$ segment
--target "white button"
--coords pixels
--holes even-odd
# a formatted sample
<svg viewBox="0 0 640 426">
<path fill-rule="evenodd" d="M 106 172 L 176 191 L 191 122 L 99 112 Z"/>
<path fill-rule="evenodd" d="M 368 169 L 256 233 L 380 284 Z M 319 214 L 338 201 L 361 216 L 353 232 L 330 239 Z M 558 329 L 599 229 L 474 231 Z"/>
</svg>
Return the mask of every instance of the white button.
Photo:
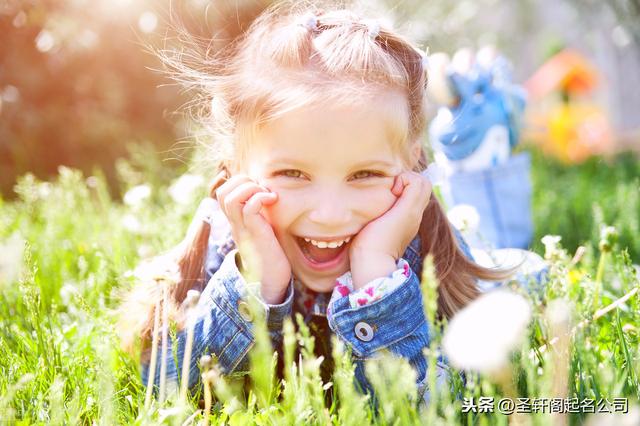
<svg viewBox="0 0 640 426">
<path fill-rule="evenodd" d="M 253 320 L 253 316 L 248 304 L 244 301 L 240 301 L 238 304 L 238 310 L 240 315 L 245 321 L 250 322 Z"/>
<path fill-rule="evenodd" d="M 364 322 L 358 322 L 355 326 L 355 333 L 357 338 L 362 341 L 367 342 L 372 340 L 374 333 L 372 327 L 368 323 Z"/>
</svg>

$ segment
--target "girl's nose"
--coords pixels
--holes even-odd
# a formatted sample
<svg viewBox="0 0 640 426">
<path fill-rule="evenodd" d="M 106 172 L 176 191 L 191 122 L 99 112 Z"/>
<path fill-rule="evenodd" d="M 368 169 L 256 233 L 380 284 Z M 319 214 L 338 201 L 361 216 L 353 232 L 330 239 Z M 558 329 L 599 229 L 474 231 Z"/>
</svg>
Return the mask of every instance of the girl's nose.
<svg viewBox="0 0 640 426">
<path fill-rule="evenodd" d="M 342 231 L 352 222 L 352 214 L 351 210 L 345 202 L 334 195 L 333 197 L 318 197 L 311 202 L 313 203 L 310 207 L 309 220 L 320 225 L 325 229 L 332 229 L 338 232 Z"/>
</svg>

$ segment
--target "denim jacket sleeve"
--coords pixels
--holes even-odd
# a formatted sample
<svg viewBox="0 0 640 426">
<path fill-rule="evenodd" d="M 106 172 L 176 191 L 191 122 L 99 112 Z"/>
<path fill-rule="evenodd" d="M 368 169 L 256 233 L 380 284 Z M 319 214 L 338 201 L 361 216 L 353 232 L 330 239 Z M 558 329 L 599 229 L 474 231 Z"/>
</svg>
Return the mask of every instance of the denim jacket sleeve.
<svg viewBox="0 0 640 426">
<path fill-rule="evenodd" d="M 376 356 L 383 348 L 398 356 L 405 357 L 417 372 L 417 387 L 419 397 L 428 403 L 430 398 L 427 382 L 427 362 L 422 350 L 430 345 L 430 328 L 425 317 L 419 275 L 421 271 L 420 241 L 417 236 L 410 244 L 402 257 L 411 265 L 410 272 L 403 283 L 373 302 L 362 306 L 352 307 L 348 297 L 337 298 L 331 302 L 328 311 L 328 322 L 330 327 L 337 336 L 351 348 L 354 362 L 356 379 L 363 390 L 369 393 L 374 392 L 365 376 L 364 367 L 365 360 Z M 445 357 L 440 356 L 436 365 L 436 382 L 439 389 L 447 383 L 451 370 Z M 469 249 L 461 235 L 455 230 L 456 237 L 461 249 L 469 258 L 473 259 Z"/>
<path fill-rule="evenodd" d="M 257 297 L 265 310 L 268 329 L 274 342 L 282 338 L 281 331 L 284 318 L 291 315 L 293 296 L 293 280 L 289 284 L 284 302 L 277 305 L 265 304 L 260 297 L 249 291 L 245 281 L 238 269 L 236 261 L 237 249 L 230 250 L 221 261 L 219 252 L 211 252 L 214 247 L 210 245 L 207 266 L 220 265 L 214 272 L 209 269 L 206 276 L 210 278 L 190 319 L 194 324 L 194 337 L 190 362 L 189 388 L 196 386 L 200 380 L 198 361 L 203 354 L 213 354 L 217 359 L 217 364 L 225 374 L 246 369 L 248 365 L 248 353 L 254 342 L 251 320 L 247 315 L 242 315 L 238 308 L 244 297 Z M 169 349 L 166 357 L 167 367 L 167 382 L 178 384 L 182 367 L 186 340 L 186 330 L 182 330 L 177 333 L 176 339 L 169 339 Z M 162 354 L 159 345 L 154 384 L 159 383 Z M 149 364 L 142 363 L 142 381 L 146 385 L 149 372 Z"/>
<path fill-rule="evenodd" d="M 429 345 L 430 334 L 424 314 L 419 279 L 412 270 L 405 282 L 381 298 L 369 304 L 357 307 L 351 307 L 348 297 L 339 298 L 332 302 L 328 311 L 328 323 L 333 332 L 351 348 L 354 362 L 356 379 L 364 390 L 369 394 L 373 391 L 365 376 L 364 369 L 364 361 L 375 356 L 382 349 L 387 349 L 393 354 L 407 358 L 416 371 L 420 382 L 425 378 L 427 366 L 422 350 Z"/>
</svg>

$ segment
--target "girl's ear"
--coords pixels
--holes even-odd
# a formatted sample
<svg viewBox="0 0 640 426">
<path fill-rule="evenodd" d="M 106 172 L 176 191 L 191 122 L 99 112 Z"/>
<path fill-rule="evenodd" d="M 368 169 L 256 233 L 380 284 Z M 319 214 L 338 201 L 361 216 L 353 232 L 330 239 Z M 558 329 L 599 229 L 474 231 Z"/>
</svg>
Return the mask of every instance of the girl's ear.
<svg viewBox="0 0 640 426">
<path fill-rule="evenodd" d="M 410 151 L 410 170 L 414 170 L 418 164 L 422 156 L 422 149 L 423 149 L 419 139 L 416 139 L 412 144 Z"/>
</svg>

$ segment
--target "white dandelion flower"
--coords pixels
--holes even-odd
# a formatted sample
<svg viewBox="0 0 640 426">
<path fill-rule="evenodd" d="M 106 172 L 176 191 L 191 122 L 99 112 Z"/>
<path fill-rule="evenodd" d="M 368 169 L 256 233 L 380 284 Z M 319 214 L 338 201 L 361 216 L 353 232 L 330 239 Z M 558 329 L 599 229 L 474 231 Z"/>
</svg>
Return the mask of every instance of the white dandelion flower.
<svg viewBox="0 0 640 426">
<path fill-rule="evenodd" d="M 204 179 L 201 175 L 185 174 L 174 181 L 168 190 L 169 194 L 174 201 L 179 204 L 184 205 L 188 204 L 192 201 L 195 191 L 199 189 L 204 183 Z"/>
<path fill-rule="evenodd" d="M 158 256 L 142 262 L 132 271 L 125 272 L 125 277 L 133 277 L 143 282 L 148 282 L 160 280 L 165 280 L 171 282 L 180 282 L 181 276 L 178 264 L 167 256 Z"/>
<path fill-rule="evenodd" d="M 549 259 L 553 257 L 558 253 L 559 249 L 559 243 L 561 240 L 561 236 L 555 235 L 545 235 L 541 240 L 541 241 L 545 247 L 545 256 L 544 254 L 545 259 Z"/>
<path fill-rule="evenodd" d="M 480 223 L 480 217 L 475 207 L 467 204 L 459 204 L 450 209 L 447 215 L 449 220 L 456 228 L 462 232 L 473 233 L 477 231 Z"/>
<path fill-rule="evenodd" d="M 141 205 L 144 200 L 150 197 L 151 193 L 151 187 L 146 184 L 141 184 L 143 185 L 138 185 L 131 188 L 126 192 L 123 198 L 123 202 L 127 205 L 132 207 L 136 207 Z"/>
<path fill-rule="evenodd" d="M 523 297 L 507 289 L 498 289 L 482 295 L 457 313 L 450 322 L 443 339 L 443 350 L 455 367 L 479 372 L 485 374 L 499 373 L 504 367 L 508 365 L 510 353 L 519 346 L 531 319 L 531 308 L 528 301 Z"/>
<path fill-rule="evenodd" d="M 140 233 L 142 229 L 142 225 L 140 221 L 132 214 L 127 214 L 122 217 L 122 226 L 128 231 L 132 233 Z"/>
<path fill-rule="evenodd" d="M 23 269 L 23 260 L 25 241 L 18 232 L 14 232 L 6 241 L 0 243 L 0 253 L 3 253 L 0 257 L 0 284 L 6 284 L 14 282 L 19 279 Z"/>
</svg>

